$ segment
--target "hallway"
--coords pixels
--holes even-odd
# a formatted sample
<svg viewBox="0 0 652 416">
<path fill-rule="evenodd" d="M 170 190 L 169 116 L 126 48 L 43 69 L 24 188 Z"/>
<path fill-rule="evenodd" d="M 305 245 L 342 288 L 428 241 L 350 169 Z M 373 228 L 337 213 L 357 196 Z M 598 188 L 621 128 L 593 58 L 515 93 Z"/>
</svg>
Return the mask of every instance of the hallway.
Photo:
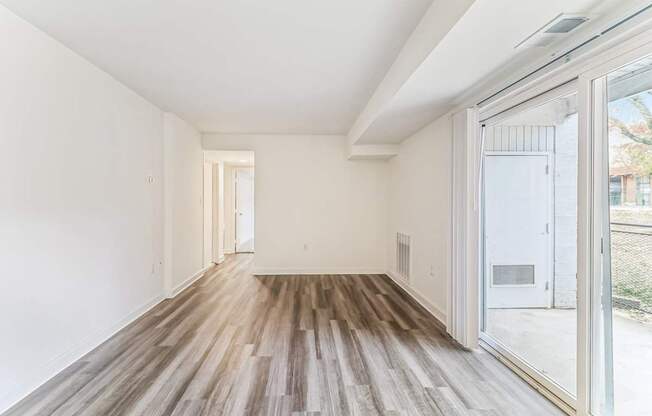
<svg viewBox="0 0 652 416">
<path fill-rule="evenodd" d="M 164 301 L 138 320 L 80 360 L 7 412 L 4 416 L 53 415 L 299 415 L 556 415 L 562 413 L 486 352 L 463 352 L 444 337 L 432 319 L 383 276 L 279 276 L 255 277 L 250 272 L 253 255 L 229 255 L 224 263 L 209 270 L 204 277 L 173 299 Z"/>
</svg>

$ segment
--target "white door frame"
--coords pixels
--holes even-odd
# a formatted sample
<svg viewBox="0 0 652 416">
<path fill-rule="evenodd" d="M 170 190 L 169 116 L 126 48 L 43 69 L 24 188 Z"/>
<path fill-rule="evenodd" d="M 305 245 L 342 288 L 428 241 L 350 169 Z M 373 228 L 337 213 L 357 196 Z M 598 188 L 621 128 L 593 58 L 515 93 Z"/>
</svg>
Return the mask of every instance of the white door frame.
<svg viewBox="0 0 652 416">
<path fill-rule="evenodd" d="M 585 120 L 581 125 L 581 135 L 585 141 L 584 155 L 587 161 L 586 166 L 587 177 L 584 181 L 583 201 L 590 214 L 583 236 L 586 240 L 586 247 L 580 262 L 585 280 L 583 286 L 583 312 L 581 318 L 583 341 L 582 352 L 587 358 L 582 369 L 583 375 L 587 382 L 583 403 L 584 414 L 599 414 L 592 412 L 592 395 L 597 395 L 601 386 L 595 378 L 591 380 L 591 375 L 600 372 L 600 357 L 591 356 L 594 351 L 601 351 L 602 335 L 597 331 L 598 325 L 589 324 L 599 322 L 599 307 L 602 301 L 601 287 L 606 281 L 610 281 L 609 268 L 605 266 L 610 264 L 609 250 L 602 250 L 609 244 L 608 165 L 608 135 L 603 128 L 606 109 L 601 101 L 606 87 L 606 76 L 614 70 L 652 54 L 652 32 L 646 32 L 634 38 L 622 46 L 619 54 L 610 56 L 599 65 L 580 75 L 580 85 L 583 91 L 583 106 L 588 109 Z M 607 384 L 613 380 L 602 380 Z M 611 333 L 603 335 L 609 337 Z"/>
<path fill-rule="evenodd" d="M 202 198 L 203 202 L 203 260 L 202 262 L 204 270 L 214 264 L 213 259 L 213 212 L 216 201 L 213 200 L 213 164 L 210 162 L 203 162 L 203 179 L 202 190 L 203 194 Z"/>
</svg>

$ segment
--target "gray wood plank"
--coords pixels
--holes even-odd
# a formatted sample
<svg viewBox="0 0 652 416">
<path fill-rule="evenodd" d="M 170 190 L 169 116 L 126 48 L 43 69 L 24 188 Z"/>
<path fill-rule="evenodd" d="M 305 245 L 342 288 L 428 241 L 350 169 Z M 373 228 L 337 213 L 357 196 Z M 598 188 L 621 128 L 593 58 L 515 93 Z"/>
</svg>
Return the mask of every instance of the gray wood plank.
<svg viewBox="0 0 652 416">
<path fill-rule="evenodd" d="M 173 299 L 166 300 L 68 368 L 8 411 L 2 416 L 143 415 L 153 416 L 164 415 L 333 415 L 560 415 L 564 414 L 487 353 L 462 351 L 447 338 L 441 325 L 384 275 L 309 276 L 252 276 L 251 271 L 253 255 L 232 255 Z"/>
</svg>

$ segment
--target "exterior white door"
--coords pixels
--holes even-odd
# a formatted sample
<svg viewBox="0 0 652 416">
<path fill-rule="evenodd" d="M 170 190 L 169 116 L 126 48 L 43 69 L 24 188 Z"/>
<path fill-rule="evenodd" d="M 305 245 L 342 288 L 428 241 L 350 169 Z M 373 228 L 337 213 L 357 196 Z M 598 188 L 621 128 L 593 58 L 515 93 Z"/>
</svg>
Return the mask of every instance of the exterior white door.
<svg viewBox="0 0 652 416">
<path fill-rule="evenodd" d="M 552 275 L 551 252 L 551 234 L 550 214 L 552 209 L 551 200 L 551 180 L 548 164 L 548 154 L 516 153 L 494 154 L 485 156 L 484 196 L 485 210 L 484 220 L 485 234 L 485 283 L 486 307 L 491 308 L 538 308 L 551 307 Z"/>
<path fill-rule="evenodd" d="M 235 172 L 236 216 L 236 252 L 254 252 L 254 168 L 237 168 Z"/>
</svg>

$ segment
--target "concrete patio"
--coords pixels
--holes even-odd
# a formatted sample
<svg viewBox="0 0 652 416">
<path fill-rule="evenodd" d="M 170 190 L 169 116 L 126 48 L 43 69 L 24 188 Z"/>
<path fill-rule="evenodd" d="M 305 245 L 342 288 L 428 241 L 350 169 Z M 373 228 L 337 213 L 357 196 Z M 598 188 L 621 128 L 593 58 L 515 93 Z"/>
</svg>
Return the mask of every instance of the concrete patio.
<svg viewBox="0 0 652 416">
<path fill-rule="evenodd" d="M 576 311 L 569 309 L 490 309 L 488 313 L 487 332 L 558 384 L 574 395 L 576 391 Z M 652 415 L 652 410 L 646 402 L 652 397 L 652 324 L 633 319 L 622 313 L 615 313 L 614 318 L 614 362 L 616 415 L 645 416 Z"/>
</svg>

